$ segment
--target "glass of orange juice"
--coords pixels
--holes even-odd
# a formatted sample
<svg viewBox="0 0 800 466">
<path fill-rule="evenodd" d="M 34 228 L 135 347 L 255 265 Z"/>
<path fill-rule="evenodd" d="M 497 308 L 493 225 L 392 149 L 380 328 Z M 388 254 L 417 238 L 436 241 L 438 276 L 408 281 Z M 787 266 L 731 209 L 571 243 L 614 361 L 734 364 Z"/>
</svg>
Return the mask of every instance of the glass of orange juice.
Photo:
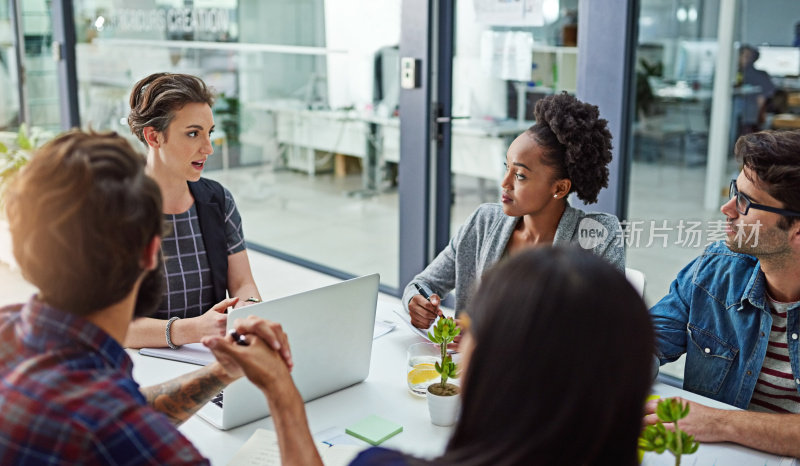
<svg viewBox="0 0 800 466">
<path fill-rule="evenodd" d="M 426 342 L 421 342 L 410 345 L 407 351 L 407 368 L 406 375 L 408 387 L 412 394 L 422 397 L 426 395 L 427 387 L 438 380 L 439 376 L 435 369 L 435 363 L 441 361 L 441 357 L 438 345 Z"/>
</svg>

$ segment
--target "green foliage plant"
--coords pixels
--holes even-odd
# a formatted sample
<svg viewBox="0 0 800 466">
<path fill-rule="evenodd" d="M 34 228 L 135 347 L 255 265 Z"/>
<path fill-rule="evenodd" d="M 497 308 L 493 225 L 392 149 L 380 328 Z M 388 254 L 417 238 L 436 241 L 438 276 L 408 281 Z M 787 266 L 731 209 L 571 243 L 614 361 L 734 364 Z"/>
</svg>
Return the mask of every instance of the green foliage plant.
<svg viewBox="0 0 800 466">
<path fill-rule="evenodd" d="M 29 138 L 26 125 L 23 123 L 20 127 L 16 136 L 14 145 L 10 147 L 0 142 L 0 179 L 4 182 L 23 167 L 29 161 L 34 146 L 33 141 Z"/>
<path fill-rule="evenodd" d="M 656 408 L 656 414 L 659 420 L 655 424 L 645 427 L 638 441 L 639 449 L 645 451 L 653 451 L 660 454 L 667 450 L 675 456 L 675 465 L 679 466 L 681 462 L 681 456 L 695 453 L 699 447 L 699 443 L 695 441 L 694 437 L 681 430 L 678 425 L 678 421 L 688 415 L 690 407 L 689 403 L 682 403 L 679 399 L 672 398 L 659 401 Z M 663 423 L 673 423 L 674 430 L 667 429 Z"/>
<path fill-rule="evenodd" d="M 455 337 L 461 333 L 461 329 L 456 325 L 455 320 L 451 317 L 439 319 L 428 334 L 429 340 L 439 346 L 441 357 L 441 364 L 437 361 L 435 364 L 435 370 L 441 377 L 438 390 L 443 393 L 447 391 L 447 381 L 450 377 L 454 379 L 458 377 L 457 370 L 457 365 L 453 362 L 452 358 L 447 352 L 447 346 L 454 341 Z"/>
<path fill-rule="evenodd" d="M 20 126 L 13 144 L 7 145 L 0 142 L 0 208 L 2 205 L 2 192 L 10 180 L 27 164 L 31 157 L 36 146 L 36 138 L 30 134 L 26 125 L 23 122 Z"/>
<path fill-rule="evenodd" d="M 239 120 L 240 103 L 238 98 L 228 96 L 223 93 L 218 96 L 216 107 L 215 105 L 214 113 L 219 116 L 221 120 L 220 125 L 227 138 L 229 144 L 234 145 L 239 144 L 240 129 Z"/>
<path fill-rule="evenodd" d="M 654 64 L 652 64 L 642 57 L 639 61 L 639 66 L 636 72 L 636 103 L 637 111 L 636 118 L 638 119 L 640 113 L 646 115 L 650 115 L 656 99 L 649 82 L 649 77 L 663 77 L 663 64 L 660 60 Z"/>
</svg>

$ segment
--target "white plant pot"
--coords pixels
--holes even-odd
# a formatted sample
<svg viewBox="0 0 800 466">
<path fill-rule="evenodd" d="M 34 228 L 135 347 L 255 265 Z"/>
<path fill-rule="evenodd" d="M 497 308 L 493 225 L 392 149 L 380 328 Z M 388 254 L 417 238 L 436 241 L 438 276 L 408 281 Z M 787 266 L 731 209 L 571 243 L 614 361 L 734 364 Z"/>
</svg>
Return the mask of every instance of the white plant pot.
<svg viewBox="0 0 800 466">
<path fill-rule="evenodd" d="M 427 402 L 432 424 L 440 426 L 452 426 L 457 420 L 460 410 L 460 394 L 445 396 L 436 395 L 431 393 L 429 385 L 427 392 Z"/>
</svg>

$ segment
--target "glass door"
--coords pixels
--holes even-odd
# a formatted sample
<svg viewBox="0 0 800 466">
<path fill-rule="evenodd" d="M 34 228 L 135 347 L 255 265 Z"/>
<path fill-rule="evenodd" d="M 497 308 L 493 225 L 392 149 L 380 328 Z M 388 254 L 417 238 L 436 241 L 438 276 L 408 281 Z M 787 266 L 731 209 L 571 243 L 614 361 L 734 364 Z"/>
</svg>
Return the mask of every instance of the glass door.
<svg viewBox="0 0 800 466">
<path fill-rule="evenodd" d="M 577 79 L 577 26 L 578 0 L 547 0 L 534 4 L 542 6 L 534 12 L 525 8 L 525 2 L 456 2 L 452 90 L 452 113 L 455 117 L 452 127 L 451 173 L 452 187 L 452 208 L 450 212 L 450 235 L 457 229 L 480 203 L 498 202 L 506 152 L 512 140 L 533 124 L 533 108 L 537 100 L 547 95 L 564 91 L 575 94 Z"/>
<path fill-rule="evenodd" d="M 19 123 L 20 117 L 19 94 L 19 82 L 17 70 L 17 58 L 15 46 L 16 40 L 13 16 L 14 12 L 9 2 L 0 3 L 0 131 L 14 131 Z"/>
<path fill-rule="evenodd" d="M 23 98 L 19 106 L 19 113 L 33 130 L 58 131 L 60 126 L 58 79 L 56 65 L 51 48 L 53 29 L 50 0 L 14 0 L 19 18 L 17 37 L 22 42 L 17 44 L 21 51 L 23 76 L 18 77 L 24 83 Z"/>
</svg>

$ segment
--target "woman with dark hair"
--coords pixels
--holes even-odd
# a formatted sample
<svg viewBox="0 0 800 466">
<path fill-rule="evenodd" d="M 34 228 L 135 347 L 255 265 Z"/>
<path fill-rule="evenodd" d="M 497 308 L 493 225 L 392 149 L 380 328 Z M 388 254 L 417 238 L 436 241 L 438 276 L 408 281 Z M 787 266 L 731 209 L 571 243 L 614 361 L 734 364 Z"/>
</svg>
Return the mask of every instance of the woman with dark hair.
<svg viewBox="0 0 800 466">
<path fill-rule="evenodd" d="M 462 357 L 462 412 L 443 456 L 428 461 L 406 456 L 400 452 L 371 447 L 354 460 L 351 465 L 389 464 L 518 465 L 637 465 L 637 439 L 641 429 L 645 400 L 652 381 L 651 366 L 655 340 L 647 307 L 625 277 L 605 261 L 579 248 L 556 247 L 530 249 L 508 259 L 486 274 L 470 305 L 471 324 L 461 343 Z M 252 334 L 249 346 L 238 346 L 229 338 L 214 337 L 203 340 L 221 358 L 234 359 L 265 393 L 276 428 L 284 464 L 320 464 L 304 416 L 303 403 L 280 356 Z M 238 333 L 251 333 L 252 322 L 236 322 Z"/>
<path fill-rule="evenodd" d="M 211 91 L 200 78 L 186 74 L 155 73 L 137 82 L 131 94 L 128 122 L 133 134 L 147 146 L 147 174 L 156 180 L 163 197 L 163 211 L 168 231 L 164 234 L 161 248 L 167 285 L 155 317 L 137 319 L 131 325 L 126 338 L 126 346 L 137 347 L 177 346 L 198 341 L 205 335 L 223 335 L 226 325 L 226 308 L 261 301 L 253 278 L 245 246 L 241 219 L 231 193 L 217 182 L 201 177 L 206 160 L 213 152 L 211 139 L 214 123 L 211 107 L 215 101 Z"/>
<path fill-rule="evenodd" d="M 469 292 L 484 271 L 503 258 L 535 245 L 577 243 L 609 261 L 620 270 L 624 269 L 624 249 L 619 221 L 614 215 L 600 213 L 588 213 L 570 206 L 567 197 L 575 191 L 578 198 L 588 203 L 596 202 L 599 191 L 607 186 L 609 171 L 607 166 L 611 159 L 611 135 L 607 128 L 607 120 L 599 118 L 598 108 L 565 93 L 546 97 L 537 102 L 534 111 L 536 124 L 515 139 L 507 151 L 506 173 L 501 183 L 502 192 L 501 203 L 482 204 L 464 223 L 445 249 L 419 274 L 405 288 L 402 301 L 416 327 L 427 328 L 440 313 L 440 299 L 455 288 L 456 293 L 455 308 L 457 315 L 467 306 Z M 421 288 L 429 295 L 428 300 L 417 290 Z"/>
</svg>

